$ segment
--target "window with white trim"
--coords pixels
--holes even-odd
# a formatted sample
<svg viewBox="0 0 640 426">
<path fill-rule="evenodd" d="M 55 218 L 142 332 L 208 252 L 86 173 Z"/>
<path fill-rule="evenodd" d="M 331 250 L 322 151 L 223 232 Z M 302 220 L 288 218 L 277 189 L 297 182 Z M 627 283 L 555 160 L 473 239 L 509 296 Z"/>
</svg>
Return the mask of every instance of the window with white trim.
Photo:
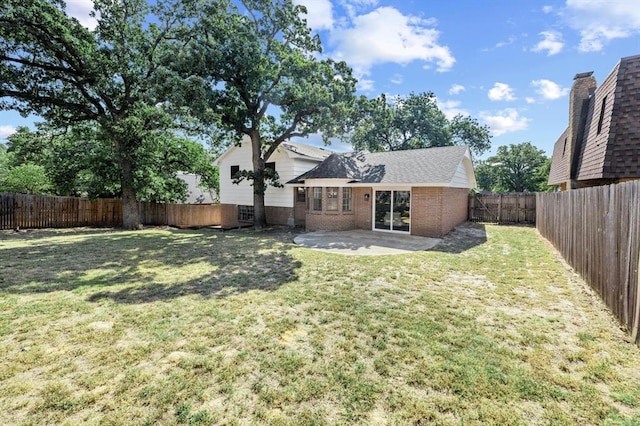
<svg viewBox="0 0 640 426">
<path fill-rule="evenodd" d="M 322 187 L 314 187 L 313 190 L 313 210 L 316 211 L 322 211 Z"/>
<path fill-rule="evenodd" d="M 329 211 L 337 211 L 338 209 L 338 187 L 327 187 L 326 190 L 327 201 L 326 210 Z"/>
<path fill-rule="evenodd" d="M 342 211 L 346 212 L 350 212 L 352 209 L 352 188 L 348 187 L 343 187 L 342 190 L 343 194 L 342 203 Z"/>
</svg>

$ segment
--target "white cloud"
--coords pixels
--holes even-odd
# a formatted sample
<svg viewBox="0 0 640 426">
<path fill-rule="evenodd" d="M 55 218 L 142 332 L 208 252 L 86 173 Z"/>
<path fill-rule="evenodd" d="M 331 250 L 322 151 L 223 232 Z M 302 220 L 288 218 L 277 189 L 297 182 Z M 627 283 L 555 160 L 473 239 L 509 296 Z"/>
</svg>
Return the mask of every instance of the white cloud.
<svg viewBox="0 0 640 426">
<path fill-rule="evenodd" d="M 357 15 L 357 13 L 363 9 L 368 8 L 374 7 L 378 4 L 378 0 L 340 0 L 340 3 L 346 11 L 348 16 L 352 19 Z"/>
<path fill-rule="evenodd" d="M 512 108 L 508 108 L 493 114 L 486 112 L 481 112 L 479 115 L 482 120 L 490 127 L 492 135 L 497 137 L 507 133 L 523 130 L 527 129 L 530 119 L 520 116 L 517 110 Z"/>
<path fill-rule="evenodd" d="M 488 92 L 488 96 L 490 100 L 495 101 L 511 101 L 516 100 L 513 89 L 509 85 L 504 83 L 496 82 L 493 87 Z"/>
<path fill-rule="evenodd" d="M 578 49 L 583 52 L 600 51 L 610 41 L 617 38 L 626 38 L 640 34 L 640 8 L 636 0 L 622 1 L 598 0 L 566 0 L 566 15 L 570 25 L 580 33 L 581 39 Z"/>
<path fill-rule="evenodd" d="M 453 100 L 442 101 L 436 97 L 436 102 L 438 107 L 445 115 L 449 120 L 460 114 L 465 116 L 470 115 L 468 111 L 460 107 L 462 102 Z"/>
<path fill-rule="evenodd" d="M 307 14 L 302 17 L 307 20 L 308 26 L 315 31 L 326 29 L 332 29 L 334 24 L 333 15 L 333 6 L 330 0 L 294 0 L 294 4 L 303 5 L 307 8 Z"/>
<path fill-rule="evenodd" d="M 560 53 L 564 47 L 564 43 L 562 39 L 562 34 L 556 31 L 544 31 L 538 34 L 543 38 L 532 50 L 535 52 L 547 51 L 547 56 L 551 56 Z"/>
<path fill-rule="evenodd" d="M 531 104 L 535 103 L 535 99 L 531 97 L 526 97 L 525 100 L 527 104 Z"/>
<path fill-rule="evenodd" d="M 539 80 L 535 80 L 531 82 L 531 86 L 533 86 L 538 94 L 539 94 L 545 99 L 554 100 L 564 96 L 568 94 L 570 88 L 562 88 L 556 83 L 552 81 L 544 79 Z"/>
<path fill-rule="evenodd" d="M 359 91 L 368 92 L 372 92 L 374 89 L 374 80 L 359 77 L 356 86 Z"/>
<path fill-rule="evenodd" d="M 391 81 L 392 83 L 397 84 L 402 84 L 403 82 L 403 76 L 400 74 L 396 74 L 392 77 Z"/>
<path fill-rule="evenodd" d="M 456 95 L 466 90 L 464 86 L 459 84 L 453 84 L 449 90 L 449 94 L 452 95 Z"/>
<path fill-rule="evenodd" d="M 514 36 L 510 36 L 506 41 L 502 41 L 497 43 L 495 46 L 497 48 L 501 48 L 510 45 L 511 45 L 518 39 Z"/>
<path fill-rule="evenodd" d="M 390 63 L 407 64 L 414 61 L 422 61 L 428 64 L 435 63 L 438 71 L 449 71 L 455 63 L 455 59 L 447 46 L 439 44 L 438 40 L 440 32 L 432 28 L 434 21 L 417 17 L 404 15 L 392 7 L 380 7 L 369 13 L 354 17 L 351 24 L 346 27 L 334 29 L 331 34 L 331 42 L 336 45 L 336 56 L 340 59 L 346 60 L 359 74 L 368 75 L 371 67 L 377 64 Z"/>
<path fill-rule="evenodd" d="M 84 26 L 91 30 L 95 29 L 97 25 L 97 20 L 91 17 L 90 13 L 93 9 L 93 0 L 66 0 L 66 13 L 70 16 L 75 18 Z"/>
<path fill-rule="evenodd" d="M 0 139 L 5 139 L 7 138 L 16 132 L 16 127 L 9 125 L 0 125 Z"/>
<path fill-rule="evenodd" d="M 552 12 L 553 10 L 553 6 L 547 5 L 546 5 L 542 7 L 542 11 L 546 14 L 548 14 Z"/>
</svg>

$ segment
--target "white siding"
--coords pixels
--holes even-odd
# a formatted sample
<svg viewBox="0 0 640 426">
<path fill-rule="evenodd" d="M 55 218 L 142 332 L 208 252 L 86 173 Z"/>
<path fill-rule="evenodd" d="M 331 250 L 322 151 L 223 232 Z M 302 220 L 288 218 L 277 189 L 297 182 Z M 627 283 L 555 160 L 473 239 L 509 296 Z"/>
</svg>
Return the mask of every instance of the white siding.
<svg viewBox="0 0 640 426">
<path fill-rule="evenodd" d="M 220 170 L 220 202 L 226 204 L 253 205 L 253 188 L 248 181 L 244 181 L 237 185 L 232 183 L 230 171 L 231 166 L 239 166 L 241 170 L 252 170 L 251 155 L 251 144 L 246 142 L 240 147 L 233 147 L 223 155 L 218 163 Z M 279 181 L 283 184 L 316 166 L 319 162 L 290 158 L 285 149 L 279 148 L 266 162 L 275 162 L 276 171 L 279 175 Z M 268 187 L 265 193 L 265 206 L 294 207 L 293 187 L 286 184 L 284 188 Z"/>
<path fill-rule="evenodd" d="M 450 187 L 463 188 L 471 188 L 475 186 L 475 180 L 473 174 L 473 170 L 471 162 L 468 158 L 464 158 L 458 165 L 455 173 L 449 185 Z"/>
<path fill-rule="evenodd" d="M 177 177 L 185 181 L 188 186 L 188 195 L 186 203 L 191 204 L 207 204 L 214 203 L 216 200 L 215 190 L 207 190 L 198 186 L 201 180 L 201 176 L 195 174 L 178 172 Z"/>
</svg>

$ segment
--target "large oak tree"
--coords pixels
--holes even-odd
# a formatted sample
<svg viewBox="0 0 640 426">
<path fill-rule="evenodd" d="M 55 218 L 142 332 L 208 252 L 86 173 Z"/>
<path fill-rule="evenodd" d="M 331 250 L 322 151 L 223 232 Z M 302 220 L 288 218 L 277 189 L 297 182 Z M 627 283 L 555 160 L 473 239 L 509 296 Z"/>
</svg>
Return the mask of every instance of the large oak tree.
<svg viewBox="0 0 640 426">
<path fill-rule="evenodd" d="M 139 169 L 138 154 L 143 144 L 160 140 L 177 122 L 161 107 L 168 99 L 160 94 L 168 92 L 160 90 L 164 76 L 162 63 L 171 53 L 170 45 L 174 41 L 183 15 L 182 2 L 167 3 L 158 2 L 152 7 L 143 0 L 95 0 L 94 5 L 98 24 L 95 30 L 89 30 L 65 13 L 63 0 L 5 0 L 0 5 L 0 109 L 15 109 L 25 114 L 32 113 L 42 116 L 52 125 L 61 127 L 90 122 L 95 124 L 100 134 L 97 139 L 111 146 L 119 169 L 121 194 L 123 202 L 123 228 L 132 229 L 140 225 L 135 177 Z"/>
<path fill-rule="evenodd" d="M 354 130 L 350 137 L 351 142 L 355 150 L 367 150 L 371 152 L 403 150 L 455 145 L 468 145 L 474 154 L 479 156 L 490 148 L 491 140 L 489 128 L 471 117 L 459 115 L 449 120 L 438 107 L 434 94 L 430 92 L 412 93 L 407 96 L 388 99 L 384 94 L 372 99 L 360 98 L 358 111 L 354 117 Z"/>
<path fill-rule="evenodd" d="M 529 142 L 499 147 L 496 154 L 479 163 L 476 167 L 476 173 L 479 189 L 495 192 L 525 192 L 548 191 L 552 188 L 547 185 L 550 167 L 550 159 L 545 155 L 544 151 L 535 147 Z"/>
<path fill-rule="evenodd" d="M 306 9 L 287 0 L 240 0 L 235 2 L 215 1 L 204 1 L 199 9 L 192 41 L 181 60 L 176 60 L 176 66 L 182 73 L 192 73 L 199 78 L 189 80 L 191 92 L 186 102 L 198 111 L 218 119 L 221 127 L 235 136 L 237 144 L 244 136 L 250 138 L 252 149 L 252 170 L 245 171 L 240 175 L 252 181 L 254 206 L 255 226 L 258 230 L 266 225 L 264 196 L 267 185 L 277 180 L 277 175 L 264 165 L 283 141 L 320 132 L 326 140 L 345 131 L 345 125 L 353 104 L 356 80 L 352 77 L 351 70 L 345 63 L 321 58 L 321 45 L 318 36 L 313 36 L 303 17 Z"/>
</svg>

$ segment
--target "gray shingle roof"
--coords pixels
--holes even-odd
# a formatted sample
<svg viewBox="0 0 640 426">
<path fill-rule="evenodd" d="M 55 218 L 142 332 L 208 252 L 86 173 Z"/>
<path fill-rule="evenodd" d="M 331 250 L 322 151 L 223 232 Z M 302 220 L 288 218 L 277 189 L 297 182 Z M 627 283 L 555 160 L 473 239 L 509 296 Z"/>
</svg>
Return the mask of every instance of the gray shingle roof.
<svg viewBox="0 0 640 426">
<path fill-rule="evenodd" d="M 347 179 L 353 182 L 361 183 L 390 184 L 428 184 L 447 183 L 452 180 L 468 148 L 464 146 L 451 146 L 411 150 L 371 153 L 363 152 L 341 153 L 334 153 L 313 169 L 288 182 L 292 184 L 301 183 L 308 179 Z"/>
</svg>

